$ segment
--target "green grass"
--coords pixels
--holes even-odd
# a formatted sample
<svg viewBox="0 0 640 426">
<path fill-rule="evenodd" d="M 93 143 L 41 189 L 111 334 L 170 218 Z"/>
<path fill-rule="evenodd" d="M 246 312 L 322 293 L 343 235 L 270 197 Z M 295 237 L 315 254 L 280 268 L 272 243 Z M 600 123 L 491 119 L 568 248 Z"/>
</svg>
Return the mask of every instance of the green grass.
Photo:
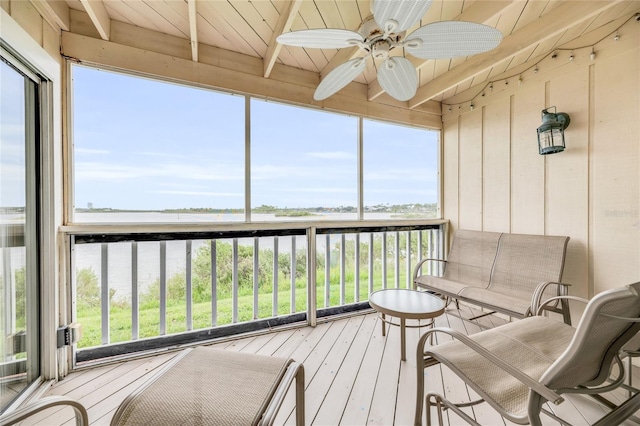
<svg viewBox="0 0 640 426">
<path fill-rule="evenodd" d="M 115 302 L 110 307 L 109 323 L 110 343 L 114 343 L 130 341 L 132 337 L 132 309 L 127 303 Z M 100 307 L 78 309 L 78 320 L 82 325 L 82 337 L 78 344 L 79 349 L 101 345 L 101 318 Z M 139 308 L 139 338 L 156 337 L 160 335 L 160 310 L 158 305 L 147 304 Z M 186 300 L 168 300 L 166 310 L 166 334 L 173 334 L 187 331 Z M 211 328 L 211 301 L 192 304 L 193 330 Z M 245 294 L 238 297 L 238 322 L 245 322 L 253 320 L 253 294 Z M 217 325 L 232 324 L 232 297 L 217 299 Z M 272 291 L 265 288 L 258 296 L 258 319 L 273 317 Z M 278 298 L 278 315 L 290 314 L 290 283 L 283 284 L 279 287 Z M 302 282 L 297 284 L 295 292 L 295 312 L 307 312 L 307 294 L 306 283 Z M 339 273 L 332 272 L 331 277 L 329 307 L 340 306 L 340 294 Z M 316 308 L 325 308 L 325 294 L 324 273 L 319 270 L 317 278 L 316 299 Z M 346 273 L 345 278 L 345 304 L 355 303 L 354 280 L 353 273 Z M 368 300 L 368 276 L 366 270 L 360 274 L 359 301 Z M 374 277 L 374 290 L 380 289 L 382 280 L 378 272 Z M 394 282 L 394 275 L 392 270 L 387 276 L 388 287 Z M 404 274 L 401 274 L 401 283 L 404 283 Z"/>
</svg>

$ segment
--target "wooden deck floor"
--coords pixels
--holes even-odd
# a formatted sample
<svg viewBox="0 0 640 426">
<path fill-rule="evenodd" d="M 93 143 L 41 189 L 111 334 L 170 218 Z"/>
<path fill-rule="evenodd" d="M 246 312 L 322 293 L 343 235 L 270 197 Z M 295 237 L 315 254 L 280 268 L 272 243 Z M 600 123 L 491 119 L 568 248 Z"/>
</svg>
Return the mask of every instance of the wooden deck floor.
<svg viewBox="0 0 640 426">
<path fill-rule="evenodd" d="M 306 424 L 321 425 L 408 425 L 413 423 L 415 392 L 415 348 L 419 335 L 418 329 L 409 329 L 407 333 L 407 362 L 400 361 L 400 334 L 397 327 L 392 327 L 386 337 L 382 337 L 380 321 L 375 314 L 365 314 L 322 323 L 313 328 L 309 327 L 293 329 L 237 339 L 212 345 L 227 350 L 291 357 L 304 363 L 306 379 Z M 46 395 L 63 395 L 77 399 L 87 407 L 91 425 L 107 425 L 119 404 L 134 390 L 146 382 L 164 364 L 177 354 L 173 352 L 76 371 L 50 388 Z M 474 393 L 444 367 L 434 366 L 426 371 L 426 387 L 456 400 L 470 400 Z M 605 413 L 604 409 L 590 399 L 570 396 L 567 402 L 551 409 L 557 414 L 577 426 L 593 423 Z M 505 321 L 492 315 L 470 322 L 448 313 L 437 319 L 436 326 L 447 326 L 472 334 L 480 330 L 479 325 L 494 326 Z M 31 418 L 27 424 L 48 425 L 72 425 L 73 414 L 70 408 L 49 410 Z M 511 425 L 486 404 L 468 410 L 483 425 Z M 278 415 L 277 424 L 294 424 L 294 399 L 291 391 Z M 449 425 L 464 424 L 452 412 L 446 419 Z M 555 420 L 543 416 L 544 425 L 559 425 Z M 463 307 L 465 317 L 472 317 L 473 311 Z M 636 384 L 640 379 L 637 370 L 634 378 Z"/>
</svg>

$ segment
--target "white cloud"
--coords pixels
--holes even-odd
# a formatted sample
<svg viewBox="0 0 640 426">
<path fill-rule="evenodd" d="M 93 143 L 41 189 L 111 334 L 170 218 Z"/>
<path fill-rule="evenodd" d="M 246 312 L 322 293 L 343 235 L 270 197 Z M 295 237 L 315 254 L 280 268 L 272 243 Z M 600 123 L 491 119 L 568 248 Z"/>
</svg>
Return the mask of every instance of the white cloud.
<svg viewBox="0 0 640 426">
<path fill-rule="evenodd" d="M 225 165 L 212 165 L 207 167 L 190 164 L 151 164 L 144 166 L 125 165 L 117 164 L 94 162 L 77 162 L 75 171 L 76 179 L 80 181 L 101 180 L 122 180 L 146 178 L 157 178 L 164 177 L 178 179 L 213 181 L 226 181 L 243 179 L 244 175 L 242 171 Z"/>
<path fill-rule="evenodd" d="M 227 197 L 244 197 L 244 193 L 230 193 L 216 192 L 202 191 L 170 190 L 159 190 L 150 192 L 158 194 L 177 195 L 200 196 Z"/>
<path fill-rule="evenodd" d="M 330 151 L 326 152 L 309 152 L 305 155 L 315 158 L 323 159 L 340 160 L 354 159 L 355 157 L 354 155 L 348 152 L 342 151 Z"/>
<path fill-rule="evenodd" d="M 84 154 L 85 154 L 106 155 L 110 153 L 110 151 L 102 149 L 79 148 L 75 148 L 75 153 Z"/>
<path fill-rule="evenodd" d="M 284 192 L 307 193 L 338 193 L 355 194 L 356 192 L 355 188 L 336 188 L 314 187 L 297 187 L 295 188 L 282 188 L 281 190 Z"/>
</svg>

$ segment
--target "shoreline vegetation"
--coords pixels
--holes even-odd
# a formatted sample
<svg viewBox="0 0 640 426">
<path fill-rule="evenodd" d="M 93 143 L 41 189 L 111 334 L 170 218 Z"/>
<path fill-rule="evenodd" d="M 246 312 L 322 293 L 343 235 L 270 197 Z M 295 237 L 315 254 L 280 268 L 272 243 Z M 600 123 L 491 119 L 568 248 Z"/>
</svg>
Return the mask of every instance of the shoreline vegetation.
<svg viewBox="0 0 640 426">
<path fill-rule="evenodd" d="M 321 215 L 325 214 L 348 213 L 357 213 L 357 208 L 353 206 L 323 207 L 298 207 L 292 208 L 267 205 L 262 205 L 258 207 L 252 208 L 251 212 L 258 214 L 271 214 L 277 217 L 300 217 Z M 79 213 L 156 213 L 179 214 L 244 214 L 244 208 L 210 208 L 204 207 L 169 209 L 151 209 L 145 210 L 90 207 L 92 208 L 76 208 L 75 211 Z M 397 205 L 381 204 L 370 206 L 365 206 L 364 211 L 368 213 L 384 213 L 407 216 L 408 215 L 418 215 L 422 216 L 426 213 L 430 213 L 435 217 L 437 207 L 436 203 L 414 203 Z M 15 212 L 15 208 L 11 211 Z"/>
</svg>

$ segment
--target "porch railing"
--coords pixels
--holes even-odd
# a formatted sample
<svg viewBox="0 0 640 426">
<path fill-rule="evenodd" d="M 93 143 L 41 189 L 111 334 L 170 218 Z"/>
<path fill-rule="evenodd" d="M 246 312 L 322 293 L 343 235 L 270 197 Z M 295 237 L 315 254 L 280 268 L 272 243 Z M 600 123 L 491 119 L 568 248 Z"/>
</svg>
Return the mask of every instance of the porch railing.
<svg viewBox="0 0 640 426">
<path fill-rule="evenodd" d="M 368 297 L 375 289 L 411 287 L 412 268 L 423 257 L 442 258 L 445 246 L 443 220 L 403 225 L 358 224 L 354 226 L 323 223 L 312 226 L 290 223 L 285 227 L 252 229 L 243 224 L 234 229 L 185 231 L 141 230 L 118 225 L 108 232 L 69 231 L 72 269 L 73 318 L 82 324 L 83 330 L 76 357 L 79 362 L 113 355 L 185 344 L 253 330 L 304 321 L 312 325 L 320 317 L 369 307 Z"/>
</svg>

